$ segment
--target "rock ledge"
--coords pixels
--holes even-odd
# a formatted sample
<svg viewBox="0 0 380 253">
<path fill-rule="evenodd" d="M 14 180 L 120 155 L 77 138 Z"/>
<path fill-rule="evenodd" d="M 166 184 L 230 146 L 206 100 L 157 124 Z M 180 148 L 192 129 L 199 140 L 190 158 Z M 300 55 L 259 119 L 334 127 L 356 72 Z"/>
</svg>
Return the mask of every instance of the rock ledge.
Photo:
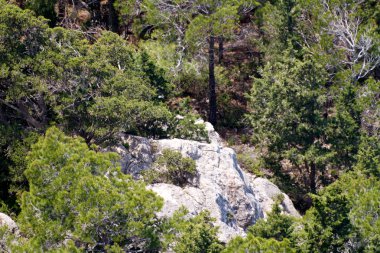
<svg viewBox="0 0 380 253">
<path fill-rule="evenodd" d="M 230 148 L 225 147 L 221 144 L 219 135 L 213 129 L 211 124 L 205 124 L 210 138 L 210 143 L 202 143 L 196 141 L 177 139 L 149 140 L 145 138 L 133 136 L 122 136 L 123 143 L 129 143 L 112 149 L 122 155 L 122 170 L 137 177 L 141 170 L 147 169 L 161 151 L 165 149 L 179 150 L 183 156 L 192 158 L 196 162 L 196 166 L 199 176 L 199 183 L 197 187 L 187 186 L 183 188 L 170 184 L 153 184 L 148 187 L 164 198 L 164 209 L 158 214 L 170 216 L 181 206 L 185 206 L 191 214 L 195 215 L 206 208 L 216 220 L 215 225 L 219 227 L 219 240 L 226 242 L 238 235 L 244 236 L 246 228 L 261 218 L 265 218 L 267 213 L 271 211 L 273 203 L 280 193 L 284 195 L 282 206 L 283 212 L 293 216 L 299 216 L 288 196 L 280 191 L 278 187 L 265 178 L 256 178 L 243 172 L 238 164 L 235 152 Z"/>
</svg>

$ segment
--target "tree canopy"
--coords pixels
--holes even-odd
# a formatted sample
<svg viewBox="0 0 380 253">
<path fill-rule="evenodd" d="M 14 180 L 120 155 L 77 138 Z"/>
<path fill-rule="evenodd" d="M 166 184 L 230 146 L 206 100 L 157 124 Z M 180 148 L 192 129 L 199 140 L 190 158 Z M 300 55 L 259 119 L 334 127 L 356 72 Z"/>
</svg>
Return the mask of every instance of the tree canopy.
<svg viewBox="0 0 380 253">
<path fill-rule="evenodd" d="M 20 227 L 18 236 L 0 227 L 0 250 L 11 252 L 155 252 L 163 251 L 186 252 L 378 252 L 380 237 L 379 207 L 380 145 L 380 2 L 376 0 L 89 0 L 0 0 L 0 211 L 11 215 Z M 266 219 L 259 220 L 248 229 L 246 238 L 237 237 L 225 245 L 218 240 L 218 229 L 207 211 L 194 215 L 181 208 L 172 217 L 158 218 L 156 214 L 162 208 L 163 200 L 147 188 L 144 183 L 120 171 L 118 155 L 103 151 L 120 141 L 120 135 L 138 135 L 153 139 L 178 138 L 210 142 L 202 118 L 211 122 L 229 146 L 234 148 L 243 167 L 276 183 L 291 199 L 303 217 L 296 220 L 284 214 L 280 198 Z M 153 157 L 153 166 L 142 178 L 151 183 L 169 183 L 184 187 L 196 187 L 197 172 L 195 162 L 172 151 L 165 151 L 161 157 Z"/>
</svg>

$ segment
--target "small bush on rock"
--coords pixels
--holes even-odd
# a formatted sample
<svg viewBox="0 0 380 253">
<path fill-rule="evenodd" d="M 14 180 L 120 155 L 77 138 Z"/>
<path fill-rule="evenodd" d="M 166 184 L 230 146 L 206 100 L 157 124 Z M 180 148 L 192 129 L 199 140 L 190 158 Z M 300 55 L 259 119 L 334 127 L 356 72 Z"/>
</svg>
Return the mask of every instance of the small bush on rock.
<svg viewBox="0 0 380 253">
<path fill-rule="evenodd" d="M 169 136 L 176 138 L 194 140 L 198 141 L 209 142 L 208 134 L 205 128 L 205 124 L 201 123 L 196 123 L 197 119 L 198 119 L 197 115 L 191 114 L 187 114 L 182 118 L 176 117 L 174 120 L 173 125 L 172 132 Z"/>
<path fill-rule="evenodd" d="M 249 154 L 245 153 L 241 153 L 236 155 L 240 163 L 243 168 L 257 176 L 261 177 L 265 175 L 264 174 L 260 169 L 261 165 L 262 165 L 260 160 L 258 159 L 256 159 Z"/>
<path fill-rule="evenodd" d="M 165 232 L 162 239 L 162 248 L 167 251 L 179 253 L 218 253 L 222 251 L 224 247 L 217 237 L 218 228 L 213 225 L 215 219 L 210 216 L 210 212 L 206 210 L 202 211 L 195 216 L 189 218 L 189 211 L 183 207 L 181 207 L 168 219 L 163 224 L 163 228 Z"/>
<path fill-rule="evenodd" d="M 143 176 L 144 180 L 150 183 L 170 183 L 179 186 L 183 187 L 187 184 L 194 184 L 194 180 L 197 176 L 197 173 L 195 161 L 190 158 L 186 158 L 182 156 L 180 152 L 168 149 L 165 149 L 152 166 L 152 169 L 145 171 L 142 176 Z"/>
</svg>

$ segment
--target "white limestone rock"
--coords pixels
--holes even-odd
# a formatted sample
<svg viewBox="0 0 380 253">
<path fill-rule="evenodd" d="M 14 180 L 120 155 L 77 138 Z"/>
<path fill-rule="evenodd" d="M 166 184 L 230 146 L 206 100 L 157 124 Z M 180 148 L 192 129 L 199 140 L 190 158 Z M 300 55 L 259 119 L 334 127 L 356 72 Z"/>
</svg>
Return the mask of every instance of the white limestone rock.
<svg viewBox="0 0 380 253">
<path fill-rule="evenodd" d="M 211 144 L 214 144 L 221 145 L 221 139 L 219 135 L 215 130 L 212 124 L 208 122 L 205 122 L 205 130 L 207 131 L 209 139 Z"/>
<path fill-rule="evenodd" d="M 3 213 L 0 213 L 0 227 L 4 226 L 8 227 L 9 230 L 13 233 L 17 233 L 18 231 L 18 227 L 15 221 L 13 221 L 13 219 L 7 215 Z"/>
<path fill-rule="evenodd" d="M 149 169 L 150 165 L 165 148 L 179 151 L 183 156 L 192 158 L 196 162 L 196 166 L 199 177 L 197 186 L 186 186 L 182 188 L 174 185 L 161 183 L 147 186 L 164 199 L 164 208 L 158 215 L 165 216 L 171 216 L 180 206 L 185 206 L 193 216 L 204 210 L 209 210 L 212 217 L 216 219 L 215 225 L 219 227 L 219 240 L 226 242 L 239 235 L 244 236 L 246 228 L 261 218 L 265 218 L 267 213 L 271 211 L 274 202 L 280 193 L 285 196 L 282 205 L 284 213 L 295 216 L 299 216 L 288 196 L 280 191 L 278 187 L 266 179 L 254 177 L 242 171 L 238 164 L 235 152 L 231 149 L 223 146 L 218 135 L 210 123 L 205 122 L 206 128 L 211 143 L 203 143 L 195 141 L 178 139 L 150 140 L 141 137 L 129 136 L 124 136 L 122 141 L 128 144 L 113 149 L 122 155 L 122 170 L 135 176 L 144 169 Z"/>
<path fill-rule="evenodd" d="M 159 150 L 170 149 L 176 150 L 181 152 L 183 156 L 190 157 L 196 161 L 196 165 L 199 176 L 198 187 L 188 186 L 182 188 L 168 184 L 155 184 L 149 187 L 158 194 L 163 197 L 165 201 L 164 208 L 160 214 L 170 216 L 176 210 L 183 205 L 194 215 L 203 210 L 209 210 L 214 218 L 216 218 L 216 225 L 220 227 L 220 232 L 219 237 L 222 241 L 226 241 L 238 235 L 245 235 L 244 230 L 258 219 L 263 216 L 262 212 L 245 176 L 238 165 L 234 151 L 229 148 L 222 147 L 216 144 L 209 144 L 186 140 L 174 139 L 170 140 L 160 140 L 155 142 Z"/>
<path fill-rule="evenodd" d="M 300 215 L 294 206 L 288 195 L 284 193 L 274 184 L 267 179 L 258 177 L 251 180 L 251 186 L 258 201 L 260 206 L 262 209 L 264 214 L 264 218 L 266 218 L 268 213 L 272 211 L 272 207 L 279 195 L 283 195 L 284 200 L 282 202 L 280 206 L 285 214 L 288 214 L 295 217 L 300 217 Z"/>
<path fill-rule="evenodd" d="M 119 145 L 108 148 L 104 151 L 110 151 L 115 152 L 119 154 L 121 158 L 121 168 L 123 173 L 130 174 L 136 178 L 142 170 L 148 169 L 153 162 L 155 153 L 152 149 L 151 141 L 148 139 L 143 137 L 128 135 L 120 134 L 120 138 L 121 144 Z"/>
</svg>

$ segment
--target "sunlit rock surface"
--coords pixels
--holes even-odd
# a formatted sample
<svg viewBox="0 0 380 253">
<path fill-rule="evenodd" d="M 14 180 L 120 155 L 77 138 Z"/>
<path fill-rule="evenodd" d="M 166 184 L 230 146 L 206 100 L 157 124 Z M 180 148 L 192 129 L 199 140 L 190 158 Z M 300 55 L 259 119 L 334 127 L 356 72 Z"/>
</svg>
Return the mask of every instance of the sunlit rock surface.
<svg viewBox="0 0 380 253">
<path fill-rule="evenodd" d="M 285 195 L 281 206 L 284 212 L 294 216 L 300 216 L 287 195 L 282 193 L 279 188 L 268 180 L 263 178 L 256 178 L 243 172 L 238 164 L 235 152 L 230 148 L 224 147 L 221 143 L 219 135 L 215 132 L 211 124 L 206 123 L 206 129 L 209 134 L 210 143 L 202 143 L 196 141 L 177 139 L 149 140 L 145 138 L 133 136 L 121 136 L 124 144 L 112 149 L 122 155 L 122 170 L 137 177 L 141 171 L 147 169 L 157 156 L 165 149 L 178 150 L 184 157 L 190 157 L 195 161 L 199 178 L 196 187 L 192 186 L 179 187 L 171 184 L 153 184 L 148 187 L 164 198 L 164 208 L 158 215 L 171 216 L 180 206 L 185 206 L 191 214 L 195 215 L 206 208 L 216 220 L 215 225 L 219 227 L 219 239 L 225 242 L 238 235 L 244 236 L 247 227 L 255 223 L 257 219 L 266 217 L 266 213 L 270 212 L 273 204 L 280 194 Z"/>
<path fill-rule="evenodd" d="M 0 227 L 6 226 L 12 233 L 17 233 L 18 231 L 18 227 L 14 220 L 13 219 L 7 215 L 3 213 L 0 213 Z"/>
</svg>

